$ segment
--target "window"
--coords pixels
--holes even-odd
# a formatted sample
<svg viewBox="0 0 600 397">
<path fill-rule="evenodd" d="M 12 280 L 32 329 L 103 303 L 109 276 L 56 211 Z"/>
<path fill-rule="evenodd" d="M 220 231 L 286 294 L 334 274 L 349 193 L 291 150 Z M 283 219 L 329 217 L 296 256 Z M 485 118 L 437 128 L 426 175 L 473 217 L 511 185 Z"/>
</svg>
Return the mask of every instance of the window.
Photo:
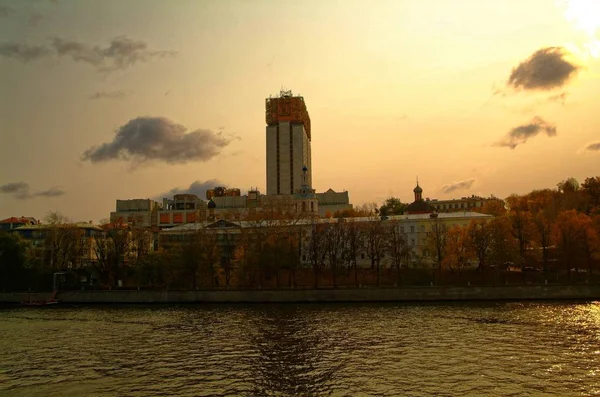
<svg viewBox="0 0 600 397">
<path fill-rule="evenodd" d="M 415 246 L 415 239 L 411 239 L 411 245 L 414 246 Z"/>
<path fill-rule="evenodd" d="M 414 231 L 414 226 L 410 226 L 410 229 L 411 233 L 414 233 L 415 229 Z"/>
<path fill-rule="evenodd" d="M 421 225 L 421 232 L 425 232 L 425 226 L 423 225 Z"/>
<path fill-rule="evenodd" d="M 361 259 L 365 259 L 365 254 L 363 253 L 361 253 Z"/>
<path fill-rule="evenodd" d="M 302 258 L 303 261 L 306 261 L 306 255 L 303 255 Z"/>
<path fill-rule="evenodd" d="M 403 233 L 404 233 L 404 226 L 401 226 L 400 228 L 400 232 Z"/>
</svg>

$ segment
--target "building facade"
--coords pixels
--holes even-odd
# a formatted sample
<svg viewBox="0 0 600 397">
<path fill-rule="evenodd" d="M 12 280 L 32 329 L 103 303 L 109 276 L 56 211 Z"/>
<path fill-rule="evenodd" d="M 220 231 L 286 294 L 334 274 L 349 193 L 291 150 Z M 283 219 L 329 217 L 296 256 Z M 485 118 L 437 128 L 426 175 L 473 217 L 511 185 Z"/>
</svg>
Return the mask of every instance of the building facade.
<svg viewBox="0 0 600 397">
<path fill-rule="evenodd" d="M 434 208 L 436 212 L 440 213 L 445 212 L 470 211 L 480 209 L 487 203 L 491 201 L 497 201 L 503 205 L 505 204 L 501 199 L 491 196 L 486 198 L 473 195 L 469 197 L 463 197 L 459 199 L 442 200 L 434 199 L 428 199 L 426 200 L 429 205 Z"/>
<path fill-rule="evenodd" d="M 292 92 L 282 90 L 277 98 L 266 98 L 266 153 L 267 195 L 274 195 L 293 194 L 303 185 L 303 169 L 306 168 L 307 184 L 312 187 L 311 136 L 311 129 L 310 118 L 303 97 L 293 96 Z"/>
</svg>

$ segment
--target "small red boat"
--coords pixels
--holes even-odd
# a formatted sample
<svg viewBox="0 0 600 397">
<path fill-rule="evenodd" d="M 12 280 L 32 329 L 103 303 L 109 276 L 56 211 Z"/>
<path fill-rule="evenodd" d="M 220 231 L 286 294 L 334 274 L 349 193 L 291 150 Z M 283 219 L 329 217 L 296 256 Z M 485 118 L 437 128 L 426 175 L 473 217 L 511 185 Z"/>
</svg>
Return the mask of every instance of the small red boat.
<svg viewBox="0 0 600 397">
<path fill-rule="evenodd" d="M 23 301 L 22 300 L 21 305 L 30 306 L 43 306 L 56 304 L 59 302 L 56 298 L 57 293 L 53 292 L 50 296 L 49 298 L 43 299 L 32 299 L 31 293 L 29 293 L 29 300 L 27 301 Z"/>
</svg>

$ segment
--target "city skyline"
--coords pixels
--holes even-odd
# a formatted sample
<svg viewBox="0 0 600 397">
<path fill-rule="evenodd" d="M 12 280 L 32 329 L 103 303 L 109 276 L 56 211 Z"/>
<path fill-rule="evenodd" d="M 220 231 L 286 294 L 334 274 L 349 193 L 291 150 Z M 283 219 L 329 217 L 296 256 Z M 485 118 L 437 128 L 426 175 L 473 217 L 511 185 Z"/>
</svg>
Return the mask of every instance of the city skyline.
<svg viewBox="0 0 600 397">
<path fill-rule="evenodd" d="M 55 209 L 75 220 L 102 219 L 112 210 L 116 199 L 166 197 L 178 188 L 226 186 L 266 191 L 264 98 L 276 94 L 282 86 L 306 98 L 312 123 L 312 185 L 317 191 L 348 190 L 352 203 L 381 202 L 391 195 L 410 203 L 417 174 L 425 197 L 443 199 L 474 195 L 505 197 L 551 186 L 571 176 L 580 180 L 596 174 L 600 150 L 600 122 L 594 114 L 599 84 L 600 11 L 593 1 L 534 0 L 526 2 L 507 2 L 383 1 L 373 5 L 365 1 L 333 2 L 203 2 L 116 1 L 111 2 L 41 1 L 0 1 L 0 70 L 4 84 L 1 96 L 0 197 L 3 218 L 14 216 L 41 217 Z"/>
</svg>

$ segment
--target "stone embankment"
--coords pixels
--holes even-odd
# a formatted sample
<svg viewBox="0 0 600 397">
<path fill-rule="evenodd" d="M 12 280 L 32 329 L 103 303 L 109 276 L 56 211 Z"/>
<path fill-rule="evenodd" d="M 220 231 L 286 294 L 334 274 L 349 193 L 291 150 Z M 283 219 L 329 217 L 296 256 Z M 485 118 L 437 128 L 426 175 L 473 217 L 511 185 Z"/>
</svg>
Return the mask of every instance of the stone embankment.
<svg viewBox="0 0 600 397">
<path fill-rule="evenodd" d="M 331 302 L 410 302 L 512 300 L 569 300 L 578 299 L 591 300 L 600 299 L 600 285 L 556 286 L 557 285 L 529 286 L 466 287 L 421 287 L 387 288 L 270 290 L 168 291 L 127 290 L 97 291 L 64 291 L 57 296 L 60 303 L 101 303 L 146 304 L 159 303 L 288 303 Z M 0 303 L 17 303 L 30 300 L 29 293 L 0 293 Z M 38 293 L 34 298 L 38 300 L 50 295 Z"/>
</svg>

